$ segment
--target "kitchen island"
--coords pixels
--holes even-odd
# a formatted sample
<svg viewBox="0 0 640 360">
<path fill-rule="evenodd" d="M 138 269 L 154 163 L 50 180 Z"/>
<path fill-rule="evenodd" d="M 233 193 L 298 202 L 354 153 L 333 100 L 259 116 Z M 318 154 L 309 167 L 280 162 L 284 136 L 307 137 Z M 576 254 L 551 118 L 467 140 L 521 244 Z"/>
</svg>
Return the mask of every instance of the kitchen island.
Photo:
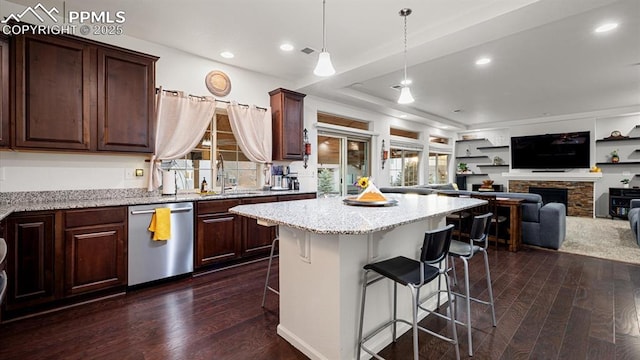
<svg viewBox="0 0 640 360">
<path fill-rule="evenodd" d="M 387 194 L 387 198 L 398 200 L 398 205 L 386 207 L 349 206 L 344 204 L 341 198 L 325 198 L 270 204 L 243 205 L 231 208 L 229 212 L 256 219 L 265 226 L 278 224 L 280 240 L 279 275 L 280 297 L 278 334 L 312 359 L 353 359 L 356 353 L 362 267 L 367 263 L 401 255 L 416 259 L 424 236 L 424 231 L 444 226 L 447 214 L 476 206 L 487 202 L 478 199 L 406 194 Z M 392 311 L 392 285 L 384 280 L 368 289 L 364 331 L 390 319 Z M 398 316 L 404 318 L 411 316 L 409 291 L 398 290 Z M 378 352 L 391 342 L 391 329 L 380 333 L 370 341 L 371 348 Z M 402 323 L 398 328 L 401 334 L 410 328 Z M 436 288 L 425 286 L 424 295 Z M 435 307 L 435 296 L 427 306 Z"/>
</svg>

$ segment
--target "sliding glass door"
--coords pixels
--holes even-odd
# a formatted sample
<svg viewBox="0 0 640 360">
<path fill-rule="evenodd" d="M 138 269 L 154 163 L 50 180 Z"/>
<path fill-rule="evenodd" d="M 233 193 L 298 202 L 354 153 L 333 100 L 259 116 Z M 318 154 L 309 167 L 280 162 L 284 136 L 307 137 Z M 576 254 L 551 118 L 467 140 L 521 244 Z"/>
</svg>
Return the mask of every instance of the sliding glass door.
<svg viewBox="0 0 640 360">
<path fill-rule="evenodd" d="M 358 178 L 362 176 L 370 176 L 370 140 L 353 136 L 347 136 L 322 133 L 318 135 L 318 191 L 320 195 L 329 196 L 343 196 L 349 194 L 358 194 L 358 189 L 354 185 Z"/>
</svg>

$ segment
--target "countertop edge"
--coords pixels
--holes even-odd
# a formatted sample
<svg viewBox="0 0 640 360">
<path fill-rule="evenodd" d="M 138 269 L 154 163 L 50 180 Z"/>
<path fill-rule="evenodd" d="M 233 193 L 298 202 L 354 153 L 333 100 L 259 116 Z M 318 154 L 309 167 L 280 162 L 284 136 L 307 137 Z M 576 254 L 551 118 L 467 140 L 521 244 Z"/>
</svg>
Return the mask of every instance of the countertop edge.
<svg viewBox="0 0 640 360">
<path fill-rule="evenodd" d="M 4 205 L 0 205 L 0 221 L 17 212 L 47 211 L 73 209 L 118 206 L 132 206 L 150 204 L 157 204 L 183 202 L 193 202 L 215 200 L 220 200 L 242 198 L 250 198 L 271 196 L 294 195 L 315 194 L 315 191 L 300 191 L 292 190 L 290 191 L 257 191 L 233 193 L 209 195 L 191 194 L 169 195 L 145 197 L 107 199 L 94 199 L 67 201 L 39 202 L 28 202 Z"/>
</svg>

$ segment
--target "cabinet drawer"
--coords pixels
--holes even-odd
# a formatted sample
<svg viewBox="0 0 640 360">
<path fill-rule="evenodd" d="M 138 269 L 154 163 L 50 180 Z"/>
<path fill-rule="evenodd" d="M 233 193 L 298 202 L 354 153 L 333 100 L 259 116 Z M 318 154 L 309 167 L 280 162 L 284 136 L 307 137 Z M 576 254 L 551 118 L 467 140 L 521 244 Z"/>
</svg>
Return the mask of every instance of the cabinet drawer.
<svg viewBox="0 0 640 360">
<path fill-rule="evenodd" d="M 64 222 L 66 228 L 73 228 L 77 227 L 107 224 L 120 223 L 125 222 L 126 216 L 126 207 L 111 207 L 107 208 L 81 209 L 65 211 Z"/>
<path fill-rule="evenodd" d="M 275 202 L 279 201 L 277 196 L 264 196 L 266 197 L 261 197 L 244 199 L 242 200 L 242 204 L 255 204 L 271 202 Z"/>
<path fill-rule="evenodd" d="M 308 194 L 304 194 L 284 195 L 278 196 L 278 201 L 288 201 L 299 200 L 310 199 L 314 199 L 317 197 L 315 193 L 310 193 Z"/>
<path fill-rule="evenodd" d="M 198 214 L 221 213 L 227 212 L 229 208 L 240 205 L 240 199 L 229 199 L 225 200 L 220 200 L 198 201 Z"/>
</svg>

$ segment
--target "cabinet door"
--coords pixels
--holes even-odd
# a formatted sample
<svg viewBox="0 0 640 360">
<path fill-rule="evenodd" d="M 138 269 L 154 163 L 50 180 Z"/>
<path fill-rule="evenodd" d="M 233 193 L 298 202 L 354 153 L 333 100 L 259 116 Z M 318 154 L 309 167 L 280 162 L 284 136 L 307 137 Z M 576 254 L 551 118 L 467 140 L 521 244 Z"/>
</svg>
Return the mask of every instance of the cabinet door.
<svg viewBox="0 0 640 360">
<path fill-rule="evenodd" d="M 119 224 L 95 225 L 65 231 L 65 296 L 74 295 L 126 285 L 125 228 L 124 222 Z"/>
<path fill-rule="evenodd" d="M 198 268 L 238 258 L 240 255 L 241 221 L 237 215 L 229 213 L 218 213 L 216 214 L 208 214 L 198 215 L 197 219 L 196 238 L 196 252 L 195 267 Z"/>
<path fill-rule="evenodd" d="M 98 127 L 98 150 L 152 153 L 154 149 L 155 128 L 154 115 L 155 71 L 155 58 L 104 48 L 98 48 L 97 52 L 98 60 Z"/>
<path fill-rule="evenodd" d="M 9 286 L 7 300 L 7 310 L 22 308 L 54 300 L 55 294 L 54 258 L 55 254 L 54 214 L 45 214 L 43 215 L 20 215 L 8 217 L 7 241 L 8 251 L 7 268 Z"/>
<path fill-rule="evenodd" d="M 271 244 L 276 235 L 275 226 L 267 226 L 259 225 L 255 219 L 243 217 L 243 237 L 242 256 L 249 256 L 265 254 L 269 254 Z M 272 202 L 276 202 L 279 198 L 275 196 L 268 196 L 243 200 L 242 204 L 254 204 Z"/>
<path fill-rule="evenodd" d="M 9 46 L 8 39 L 4 36 L 0 35 L 0 147 L 6 147 L 10 145 L 10 128 L 9 99 L 10 95 L 9 88 Z"/>
<path fill-rule="evenodd" d="M 271 97 L 272 117 L 272 152 L 273 160 L 302 160 L 304 155 L 303 134 L 303 114 L 304 108 L 303 104 L 304 94 L 299 93 L 284 89 L 277 89 L 269 93 Z"/>
<path fill-rule="evenodd" d="M 86 44 L 61 38 L 32 35 L 24 35 L 16 37 L 15 58 L 16 74 L 15 147 L 88 150 L 90 146 L 90 127 L 91 115 L 90 102 L 91 92 L 90 49 Z"/>
</svg>

